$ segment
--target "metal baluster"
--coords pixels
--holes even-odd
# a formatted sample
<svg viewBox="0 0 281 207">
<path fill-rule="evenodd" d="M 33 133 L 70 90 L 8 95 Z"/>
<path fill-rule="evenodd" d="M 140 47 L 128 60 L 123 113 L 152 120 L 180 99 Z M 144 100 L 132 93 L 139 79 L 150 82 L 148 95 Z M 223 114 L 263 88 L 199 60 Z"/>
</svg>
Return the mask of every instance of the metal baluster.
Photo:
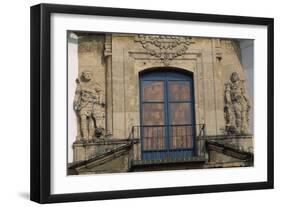
<svg viewBox="0 0 281 207">
<path fill-rule="evenodd" d="M 190 147 L 189 144 L 188 136 L 188 132 L 187 127 L 189 126 L 185 126 L 185 132 L 186 146 L 184 147 Z"/>
<path fill-rule="evenodd" d="M 178 148 L 178 139 L 179 141 L 178 137 L 179 139 L 178 130 L 178 126 L 176 126 L 176 147 L 174 148 Z"/>
<path fill-rule="evenodd" d="M 162 141 L 162 149 L 166 147 L 164 147 L 165 145 L 165 141 L 164 140 L 165 134 L 165 130 L 164 132 L 165 128 L 163 126 L 162 129 L 162 136 L 161 141 L 162 139 L 161 143 Z"/>
</svg>

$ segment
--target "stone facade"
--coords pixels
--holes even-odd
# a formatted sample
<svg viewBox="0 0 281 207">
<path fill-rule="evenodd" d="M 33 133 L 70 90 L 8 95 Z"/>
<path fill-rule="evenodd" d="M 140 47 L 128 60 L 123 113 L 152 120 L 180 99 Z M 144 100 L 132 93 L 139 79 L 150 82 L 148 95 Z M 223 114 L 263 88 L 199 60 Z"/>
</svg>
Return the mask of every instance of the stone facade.
<svg viewBox="0 0 281 207">
<path fill-rule="evenodd" d="M 160 35 L 114 34 L 82 33 L 76 32 L 78 39 L 78 75 L 76 83 L 76 94 L 73 98 L 73 111 L 77 118 L 77 131 L 76 140 L 73 144 L 73 162 L 84 161 L 102 152 L 96 146 L 106 142 L 108 146 L 117 141 L 119 146 L 126 145 L 132 131 L 132 127 L 140 125 L 140 91 L 139 74 L 143 71 L 154 68 L 169 70 L 179 69 L 193 73 L 195 124 L 204 124 L 204 130 L 205 136 L 223 136 L 245 134 L 252 134 L 249 124 L 249 117 L 251 102 L 244 83 L 245 79 L 245 73 L 241 61 L 238 42 L 230 39 L 187 37 Z M 132 159 L 141 160 L 141 140 L 136 140 L 132 147 L 134 153 Z M 199 137 L 200 130 L 196 130 L 196 137 Z M 243 96 L 243 103 L 237 98 Z M 104 149 L 104 153 L 111 149 Z"/>
</svg>

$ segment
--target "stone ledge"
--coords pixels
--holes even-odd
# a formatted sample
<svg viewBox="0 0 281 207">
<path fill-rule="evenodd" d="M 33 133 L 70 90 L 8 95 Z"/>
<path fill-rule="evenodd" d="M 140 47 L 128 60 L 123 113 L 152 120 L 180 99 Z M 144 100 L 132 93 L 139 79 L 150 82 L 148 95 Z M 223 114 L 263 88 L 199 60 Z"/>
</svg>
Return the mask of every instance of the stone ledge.
<svg viewBox="0 0 281 207">
<path fill-rule="evenodd" d="M 158 164 L 156 165 L 167 164 L 183 163 L 196 162 L 204 162 L 207 160 L 203 157 L 193 156 L 194 157 L 190 157 L 178 158 L 179 159 L 173 158 L 169 159 L 157 160 L 136 160 L 132 161 L 132 165 L 135 166 L 152 165 Z"/>
<path fill-rule="evenodd" d="M 200 139 L 198 136 L 195 138 L 199 139 L 212 140 L 218 140 L 222 139 L 220 140 L 240 139 L 253 139 L 253 135 L 251 134 L 247 134 L 243 135 L 207 135 L 203 138 L 201 137 Z"/>
<path fill-rule="evenodd" d="M 184 158 L 173 159 L 153 160 L 135 160 L 131 162 L 131 165 L 129 171 L 132 172 L 154 171 L 161 171 L 174 170 L 195 169 L 202 169 L 207 160 L 203 157 L 186 157 Z"/>
<path fill-rule="evenodd" d="M 138 142 L 138 139 L 119 139 L 111 138 L 109 139 L 100 139 L 87 141 L 75 142 L 74 141 L 73 146 L 78 147 L 78 146 L 80 147 L 96 145 L 110 145 L 125 144 L 129 142 L 130 142 L 134 141 L 135 143 Z"/>
</svg>

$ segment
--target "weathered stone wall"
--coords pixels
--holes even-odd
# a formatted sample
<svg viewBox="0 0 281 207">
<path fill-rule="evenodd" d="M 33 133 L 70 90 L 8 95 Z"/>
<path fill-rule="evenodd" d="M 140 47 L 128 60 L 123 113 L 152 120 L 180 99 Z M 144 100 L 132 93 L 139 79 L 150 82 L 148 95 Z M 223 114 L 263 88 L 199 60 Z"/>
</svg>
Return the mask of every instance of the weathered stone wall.
<svg viewBox="0 0 281 207">
<path fill-rule="evenodd" d="M 96 34 L 93 34 L 89 35 L 80 35 L 78 42 L 79 46 L 78 47 L 79 71 L 79 74 L 83 72 L 84 71 L 91 71 L 94 75 L 94 77 L 95 81 L 99 83 L 104 89 L 105 87 L 105 65 L 104 54 L 103 56 L 104 50 L 105 37 L 102 33 L 102 35 Z"/>
</svg>

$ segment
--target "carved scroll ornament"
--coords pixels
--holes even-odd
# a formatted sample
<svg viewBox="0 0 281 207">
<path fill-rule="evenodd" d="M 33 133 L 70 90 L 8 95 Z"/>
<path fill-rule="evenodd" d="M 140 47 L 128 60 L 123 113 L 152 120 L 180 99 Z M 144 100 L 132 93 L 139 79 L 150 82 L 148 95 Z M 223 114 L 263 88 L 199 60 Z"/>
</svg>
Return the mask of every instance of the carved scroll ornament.
<svg viewBox="0 0 281 207">
<path fill-rule="evenodd" d="M 192 38 L 188 37 L 179 36 L 159 35 L 138 35 L 138 37 L 137 41 L 141 43 L 142 47 L 149 52 L 149 54 L 160 59 L 162 63 L 166 66 L 168 66 L 169 65 L 171 60 L 175 59 L 177 57 L 182 55 L 187 51 L 189 46 L 192 42 Z"/>
</svg>

